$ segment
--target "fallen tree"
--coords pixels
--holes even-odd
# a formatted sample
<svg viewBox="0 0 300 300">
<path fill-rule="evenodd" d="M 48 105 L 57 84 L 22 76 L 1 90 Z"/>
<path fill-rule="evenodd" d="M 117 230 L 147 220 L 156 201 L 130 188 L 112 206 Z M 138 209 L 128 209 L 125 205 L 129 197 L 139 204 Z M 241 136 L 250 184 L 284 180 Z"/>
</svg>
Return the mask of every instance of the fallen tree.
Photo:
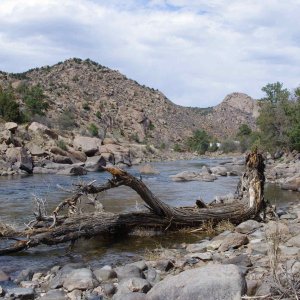
<svg viewBox="0 0 300 300">
<path fill-rule="evenodd" d="M 256 218 L 260 212 L 265 210 L 264 191 L 264 161 L 262 155 L 255 151 L 246 157 L 246 170 L 239 182 L 235 196 L 231 203 L 207 205 L 198 201 L 196 207 L 173 207 L 163 202 L 149 190 L 143 181 L 116 167 L 105 167 L 106 171 L 112 174 L 112 179 L 103 185 L 95 186 L 94 182 L 78 185 L 72 197 L 66 199 L 58 205 L 51 216 L 47 216 L 39 204 L 36 214 L 36 219 L 28 224 L 26 229 L 21 232 L 16 232 L 13 238 L 14 243 L 0 249 L 0 255 L 16 252 L 43 244 L 52 245 L 76 240 L 80 238 L 87 238 L 99 235 L 109 235 L 126 233 L 136 228 L 142 228 L 162 230 L 175 230 L 179 228 L 200 226 L 209 221 L 215 224 L 223 220 L 227 220 L 236 224 L 251 218 Z M 145 203 L 149 211 L 116 214 L 106 212 L 78 213 L 78 203 L 83 195 L 96 195 L 106 190 L 119 187 L 123 185 L 128 186 L 137 192 Z M 64 216 L 58 215 L 64 207 L 68 207 L 68 215 Z"/>
</svg>

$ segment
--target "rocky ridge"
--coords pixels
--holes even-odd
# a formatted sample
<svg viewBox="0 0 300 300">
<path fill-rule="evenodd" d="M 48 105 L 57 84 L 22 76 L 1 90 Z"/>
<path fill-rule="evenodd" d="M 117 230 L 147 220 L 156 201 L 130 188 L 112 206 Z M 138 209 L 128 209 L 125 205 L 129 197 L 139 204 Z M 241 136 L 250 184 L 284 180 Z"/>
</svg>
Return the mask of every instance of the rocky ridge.
<svg viewBox="0 0 300 300">
<path fill-rule="evenodd" d="M 178 106 L 174 104 L 159 91 L 140 85 L 135 81 L 128 78 L 117 71 L 112 70 L 90 60 L 70 59 L 52 66 L 33 69 L 21 74 L 0 73 L 0 86 L 6 87 L 10 85 L 17 90 L 23 83 L 31 86 L 39 84 L 47 97 L 46 99 L 50 106 L 43 123 L 49 127 L 62 129 L 63 121 L 71 115 L 76 119 L 75 126 L 69 130 L 77 134 L 86 135 L 89 124 L 95 124 L 99 129 L 99 137 L 103 139 L 107 134 L 116 138 L 121 137 L 127 140 L 143 143 L 149 143 L 162 148 L 172 146 L 177 143 L 181 143 L 197 129 L 204 129 L 210 134 L 218 138 L 223 138 L 235 135 L 240 125 L 244 122 L 254 129 L 257 107 L 256 102 L 245 94 L 235 93 L 227 96 L 221 104 L 212 108 L 204 109 Z M 22 106 L 22 100 L 18 99 Z"/>
</svg>

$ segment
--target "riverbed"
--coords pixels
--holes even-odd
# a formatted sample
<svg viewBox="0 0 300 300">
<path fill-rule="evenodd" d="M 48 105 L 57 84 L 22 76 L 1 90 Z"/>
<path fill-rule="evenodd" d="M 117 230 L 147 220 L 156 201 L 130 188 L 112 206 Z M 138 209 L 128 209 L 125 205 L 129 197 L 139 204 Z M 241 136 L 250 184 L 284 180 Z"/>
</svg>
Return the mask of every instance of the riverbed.
<svg viewBox="0 0 300 300">
<path fill-rule="evenodd" d="M 78 241 L 70 250 L 66 244 L 53 247 L 43 246 L 10 256 L 0 257 L 0 268 L 15 276 L 19 271 L 30 267 L 34 269 L 47 268 L 56 264 L 63 264 L 69 262 L 88 262 L 93 265 L 118 264 L 131 260 L 137 259 L 145 250 L 160 247 L 168 247 L 175 243 L 195 242 L 201 239 L 203 235 L 195 234 L 178 233 L 159 236 L 152 236 L 140 237 L 132 236 L 111 241 L 99 238 Z M 21 227 L 33 218 L 34 198 L 39 197 L 45 201 L 46 207 L 49 212 L 65 197 L 70 194 L 66 190 L 71 190 L 78 181 L 90 182 L 96 180 L 95 184 L 100 184 L 106 181 L 111 175 L 104 173 L 91 173 L 77 178 L 59 175 L 38 175 L 23 177 L 0 177 L 0 221 L 12 224 L 16 227 Z M 160 199 L 173 206 L 185 206 L 194 205 L 195 201 L 200 198 L 207 202 L 211 201 L 217 196 L 234 193 L 239 177 L 219 177 L 215 182 L 200 182 L 196 181 L 186 182 L 173 182 L 169 177 L 185 170 L 198 170 L 204 165 L 211 167 L 224 163 L 225 159 L 206 159 L 152 163 L 152 166 L 160 173 L 156 175 L 142 175 L 143 180 Z M 143 202 L 135 192 L 124 186 L 101 194 L 99 199 L 106 211 L 117 212 L 131 211 L 143 208 Z M 267 199 L 280 206 L 297 199 L 296 193 L 281 190 L 274 185 L 266 185 L 265 195 Z M 139 177 L 139 166 L 126 170 Z"/>
</svg>

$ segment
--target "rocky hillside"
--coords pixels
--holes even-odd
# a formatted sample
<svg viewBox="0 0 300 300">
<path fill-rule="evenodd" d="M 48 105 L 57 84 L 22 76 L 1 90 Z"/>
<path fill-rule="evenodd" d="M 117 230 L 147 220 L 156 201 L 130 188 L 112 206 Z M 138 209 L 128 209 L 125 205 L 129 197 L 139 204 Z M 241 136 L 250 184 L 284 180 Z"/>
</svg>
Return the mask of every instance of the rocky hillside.
<svg viewBox="0 0 300 300">
<path fill-rule="evenodd" d="M 111 136 L 121 139 L 143 143 L 150 143 L 161 148 L 183 142 L 195 129 L 203 129 L 218 138 L 222 138 L 235 135 L 238 128 L 242 123 L 246 123 L 254 127 L 257 110 L 255 101 L 245 94 L 235 93 L 227 96 L 222 103 L 215 107 L 206 109 L 182 107 L 174 104 L 159 91 L 141 85 L 118 72 L 105 67 L 90 60 L 72 59 L 50 66 L 34 69 L 21 74 L 0 73 L 0 86 L 5 87 L 10 85 L 18 91 L 25 85 L 33 86 L 39 84 L 42 88 L 49 106 L 46 116 L 37 120 L 54 129 L 67 130 L 75 134 L 88 135 L 91 130 L 91 124 L 96 126 L 100 138 Z M 23 104 L 20 96 L 19 103 Z"/>
</svg>

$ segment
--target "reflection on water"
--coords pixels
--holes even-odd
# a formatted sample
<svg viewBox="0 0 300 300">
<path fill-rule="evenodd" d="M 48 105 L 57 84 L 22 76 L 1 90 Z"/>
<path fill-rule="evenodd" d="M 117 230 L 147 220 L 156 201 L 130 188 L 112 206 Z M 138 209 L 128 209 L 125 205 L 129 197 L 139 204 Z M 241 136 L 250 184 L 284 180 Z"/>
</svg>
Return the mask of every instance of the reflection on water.
<svg viewBox="0 0 300 300">
<path fill-rule="evenodd" d="M 36 268 L 49 267 L 55 264 L 62 264 L 68 262 L 81 261 L 88 262 L 94 265 L 115 264 L 134 259 L 143 252 L 145 248 L 152 249 L 160 245 L 164 247 L 170 246 L 175 243 L 200 241 L 203 236 L 177 233 L 160 236 L 150 237 L 136 237 L 132 236 L 125 239 L 107 240 L 96 238 L 78 241 L 70 251 L 64 244 L 53 247 L 40 247 L 10 256 L 0 257 L 0 267 L 12 274 L 16 274 L 19 270 L 29 267 Z M 58 183 L 62 188 L 72 189 L 72 184 L 82 180 L 87 181 L 96 180 L 99 185 L 111 176 L 106 173 L 90 173 L 79 178 L 55 175 L 38 175 L 26 177 L 0 178 L 0 221 L 12 223 L 19 226 L 32 219 L 33 199 L 35 195 L 46 200 L 47 210 L 51 211 L 68 193 L 58 188 Z M 211 201 L 215 196 L 234 193 L 239 177 L 220 177 L 214 182 L 172 182 L 169 176 L 185 170 L 199 170 L 204 164 L 211 167 L 219 164 L 223 159 L 202 160 L 182 161 L 155 163 L 151 164 L 161 173 L 157 175 L 143 175 L 143 180 L 160 199 L 174 206 L 185 206 L 194 205 L 196 199 L 200 197 L 206 201 Z M 143 206 L 143 202 L 135 192 L 125 186 L 101 194 L 100 199 L 107 211 L 117 212 L 135 210 L 137 206 Z M 272 185 L 266 185 L 266 198 L 275 203 L 286 203 L 286 201 L 299 200 L 296 193 L 283 191 Z M 138 167 L 127 169 L 134 175 L 139 176 Z"/>
</svg>

